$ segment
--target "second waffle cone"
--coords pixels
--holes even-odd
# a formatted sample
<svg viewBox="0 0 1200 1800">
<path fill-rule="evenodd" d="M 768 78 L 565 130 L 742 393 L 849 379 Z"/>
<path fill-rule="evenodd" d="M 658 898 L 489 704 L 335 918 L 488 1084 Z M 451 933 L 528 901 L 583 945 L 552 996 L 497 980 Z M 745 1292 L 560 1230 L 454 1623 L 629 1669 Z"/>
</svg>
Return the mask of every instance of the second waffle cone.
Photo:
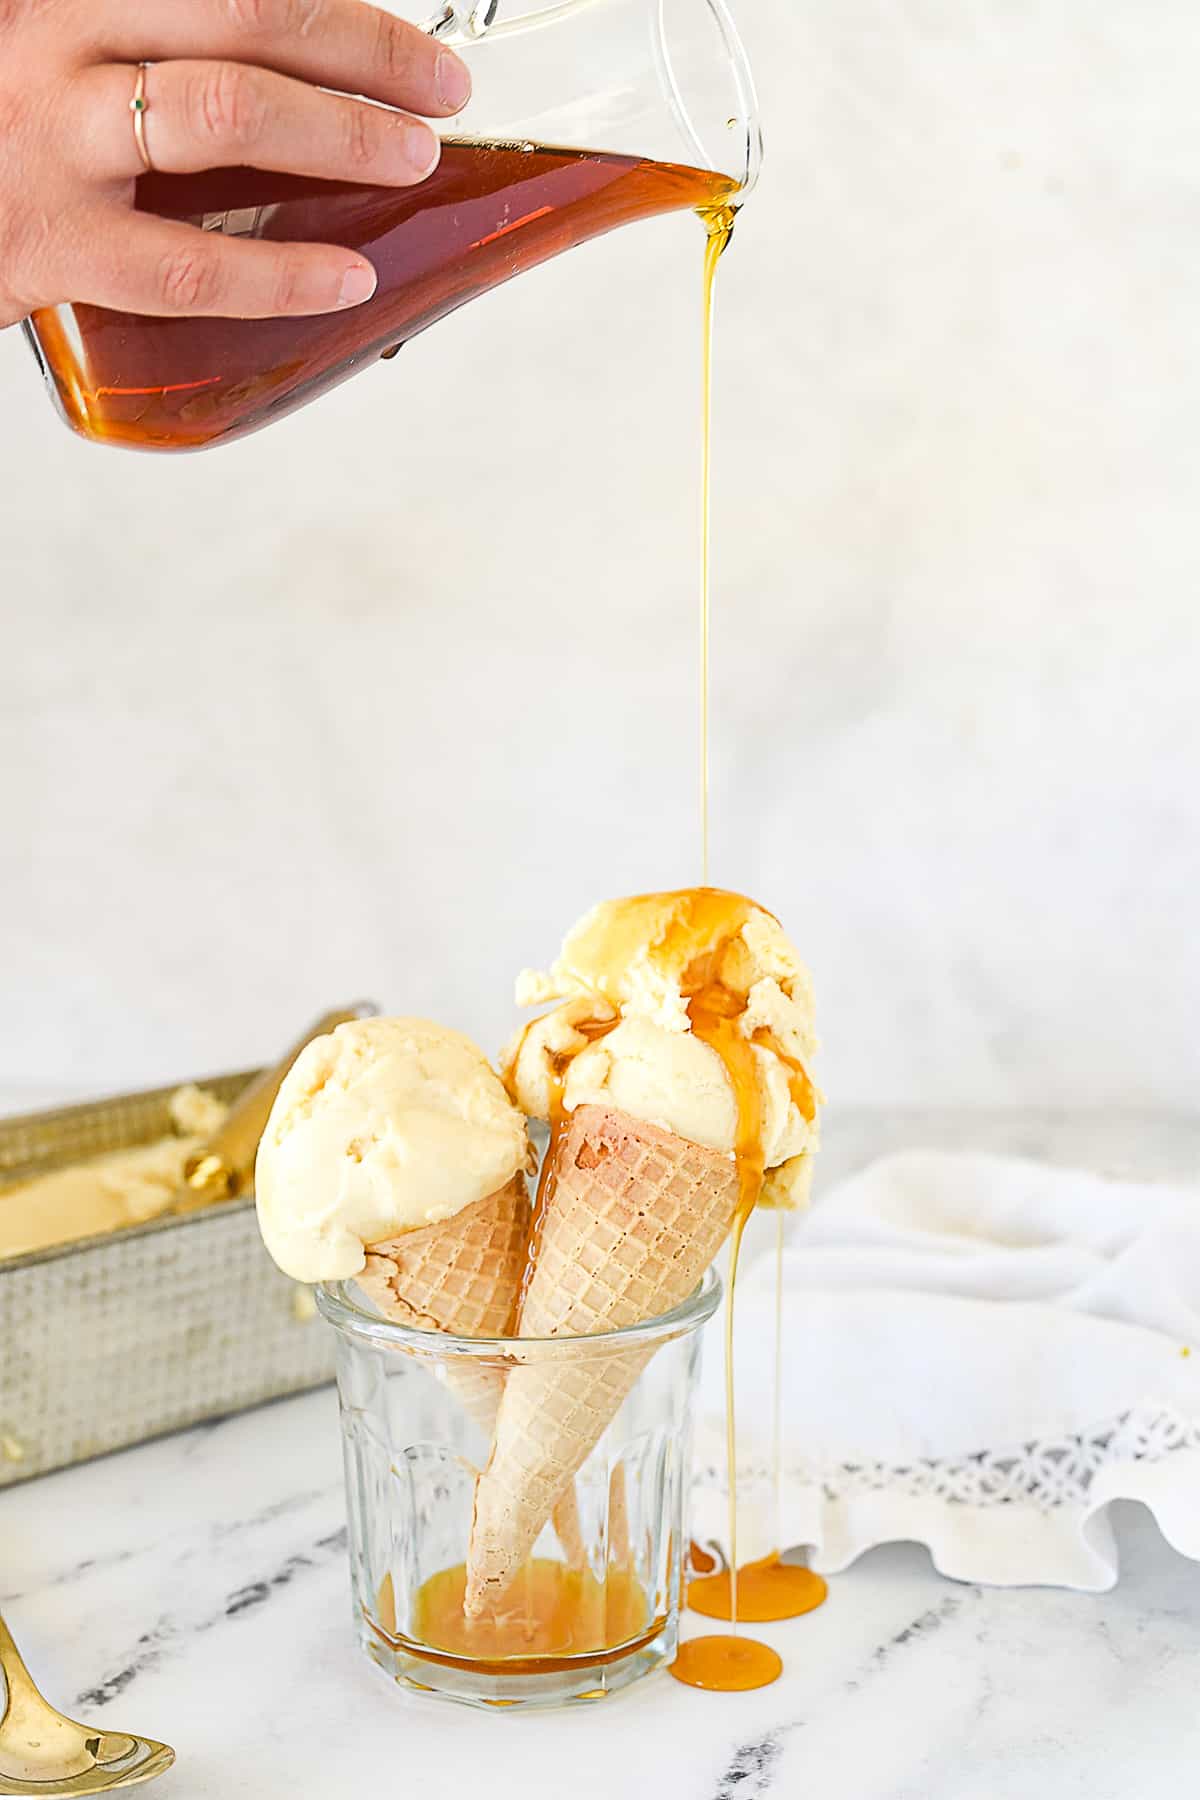
<svg viewBox="0 0 1200 1800">
<path fill-rule="evenodd" d="M 519 1337 L 582 1336 L 636 1326 L 680 1304 L 692 1293 L 727 1237 L 735 1216 L 740 1185 L 733 1160 L 611 1109 L 588 1104 L 573 1111 L 559 1139 L 536 1234 L 536 1260 L 516 1325 Z M 479 1616 L 518 1571 L 569 1484 L 610 1423 L 653 1352 L 604 1350 L 593 1356 L 512 1367 L 500 1402 L 491 1457 L 477 1484 L 465 1602 L 468 1616 Z"/>
<path fill-rule="evenodd" d="M 356 1281 L 385 1317 L 402 1323 L 465 1337 L 498 1337 L 511 1334 L 515 1325 L 530 1228 L 530 1206 L 525 1176 L 518 1172 L 504 1188 L 468 1206 L 447 1220 L 368 1247 L 366 1264 Z M 447 1378 L 461 1404 L 487 1436 L 493 1430 L 504 1379 L 501 1370 L 463 1358 L 447 1371 Z"/>
</svg>

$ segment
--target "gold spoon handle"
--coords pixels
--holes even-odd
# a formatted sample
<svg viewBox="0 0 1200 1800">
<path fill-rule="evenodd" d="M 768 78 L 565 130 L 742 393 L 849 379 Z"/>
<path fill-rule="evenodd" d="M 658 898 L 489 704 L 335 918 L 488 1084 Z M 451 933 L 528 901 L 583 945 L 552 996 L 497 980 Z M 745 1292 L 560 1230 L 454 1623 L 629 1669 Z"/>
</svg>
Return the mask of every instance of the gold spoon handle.
<svg viewBox="0 0 1200 1800">
<path fill-rule="evenodd" d="M 82 1746 L 83 1731 L 55 1711 L 40 1693 L 2 1616 L 0 1616 L 0 1665 L 6 1690 L 4 1711 L 0 1714 L 0 1793 L 35 1792 L 49 1781 L 81 1775 L 94 1766 L 95 1757 Z"/>
<path fill-rule="evenodd" d="M 279 1088 L 297 1056 L 312 1039 L 332 1031 L 339 1024 L 374 1015 L 378 1009 L 369 1001 L 322 1014 L 278 1062 L 255 1078 L 233 1104 L 223 1124 L 188 1159 L 184 1171 L 184 1186 L 175 1210 L 185 1210 L 235 1196 L 249 1185 L 258 1144 Z"/>
<path fill-rule="evenodd" d="M 19 1707 L 31 1698 L 36 1702 L 42 1702 L 42 1696 L 34 1683 L 2 1614 L 0 1614 L 0 1672 L 4 1677 L 6 1689 L 4 1709 L 0 1712 L 0 1726 L 14 1714 Z"/>
</svg>

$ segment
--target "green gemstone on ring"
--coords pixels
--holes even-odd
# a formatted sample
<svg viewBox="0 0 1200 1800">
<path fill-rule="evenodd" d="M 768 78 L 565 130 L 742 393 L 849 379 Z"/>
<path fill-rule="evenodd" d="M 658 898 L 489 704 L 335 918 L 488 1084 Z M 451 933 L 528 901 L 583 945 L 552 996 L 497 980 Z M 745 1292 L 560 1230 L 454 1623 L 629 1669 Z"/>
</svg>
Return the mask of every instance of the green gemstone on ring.
<svg viewBox="0 0 1200 1800">
<path fill-rule="evenodd" d="M 143 98 L 138 97 L 130 100 L 130 110 L 136 113 L 140 113 L 148 110 L 148 102 Z"/>
</svg>

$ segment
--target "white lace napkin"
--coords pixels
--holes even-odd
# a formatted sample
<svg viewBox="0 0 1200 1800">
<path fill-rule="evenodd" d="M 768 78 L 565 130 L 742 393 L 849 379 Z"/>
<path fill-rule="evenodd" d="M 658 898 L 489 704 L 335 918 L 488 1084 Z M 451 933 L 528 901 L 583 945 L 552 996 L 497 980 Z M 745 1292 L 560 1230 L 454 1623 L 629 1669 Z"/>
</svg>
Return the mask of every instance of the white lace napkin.
<svg viewBox="0 0 1200 1800">
<path fill-rule="evenodd" d="M 778 1544 L 811 1546 L 813 1567 L 837 1572 L 874 1544 L 903 1539 L 924 1542 L 941 1572 L 959 1579 L 1003 1585 L 1052 1584 L 1099 1591 L 1117 1581 L 1117 1554 L 1105 1508 L 1117 1498 L 1143 1501 L 1177 1550 L 1200 1560 L 1200 1191 L 1117 1181 L 1003 1157 L 910 1151 L 885 1158 L 833 1190 L 794 1228 L 783 1258 L 782 1479 L 777 1503 L 772 1473 L 775 1253 L 758 1255 L 738 1280 L 736 1354 L 739 1435 L 739 1561 Z M 706 1348 L 692 1535 L 725 1541 L 722 1348 L 714 1332 Z"/>
</svg>

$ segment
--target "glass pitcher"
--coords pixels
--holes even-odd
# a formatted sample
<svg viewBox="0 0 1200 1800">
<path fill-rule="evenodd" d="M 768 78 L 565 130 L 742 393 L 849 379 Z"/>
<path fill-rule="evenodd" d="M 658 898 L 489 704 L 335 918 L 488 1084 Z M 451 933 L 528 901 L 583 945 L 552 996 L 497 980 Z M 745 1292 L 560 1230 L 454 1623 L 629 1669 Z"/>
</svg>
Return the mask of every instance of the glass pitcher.
<svg viewBox="0 0 1200 1800">
<path fill-rule="evenodd" d="M 446 137 L 439 166 L 424 183 L 401 189 L 324 181 L 244 168 L 141 177 L 136 190 L 140 209 L 226 233 L 282 240 L 336 243 L 364 254 L 377 269 L 378 287 L 370 301 L 345 313 L 264 320 L 144 317 L 77 303 L 39 310 L 24 326 L 58 409 L 70 427 L 93 441 L 157 450 L 194 450 L 244 435 L 306 403 L 476 296 L 570 247 L 627 223 L 688 207 L 717 220 L 742 201 L 758 174 L 761 143 L 752 77 L 724 0 L 448 0 L 424 27 L 468 59 L 473 76 L 473 96 Z"/>
</svg>

